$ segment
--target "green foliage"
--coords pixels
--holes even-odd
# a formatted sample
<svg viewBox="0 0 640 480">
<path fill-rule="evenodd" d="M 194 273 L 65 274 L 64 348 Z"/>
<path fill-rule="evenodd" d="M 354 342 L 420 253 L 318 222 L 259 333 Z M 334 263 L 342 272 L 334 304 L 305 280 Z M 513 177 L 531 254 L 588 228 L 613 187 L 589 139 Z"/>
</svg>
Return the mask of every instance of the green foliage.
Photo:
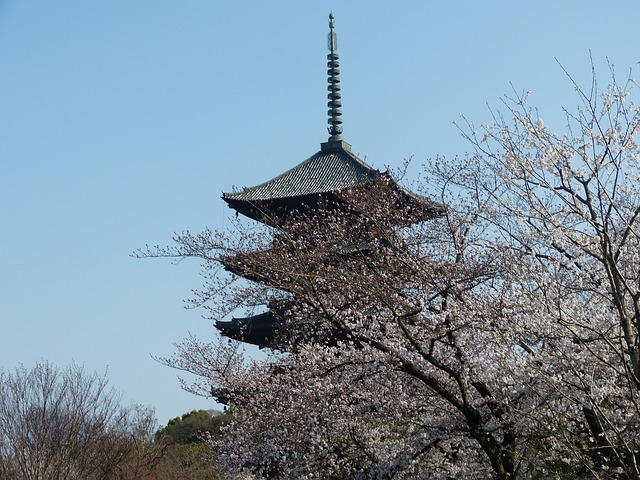
<svg viewBox="0 0 640 480">
<path fill-rule="evenodd" d="M 221 426 L 228 421 L 228 414 L 222 414 L 218 412 L 202 410 L 194 410 L 168 421 L 166 426 L 155 433 L 155 445 L 162 450 L 162 457 L 154 470 L 156 480 L 174 479 L 203 480 L 216 480 L 222 478 L 220 473 L 216 466 L 210 446 L 205 440 L 209 436 L 219 436 Z"/>
<path fill-rule="evenodd" d="M 155 436 L 156 443 L 173 444 L 187 444 L 201 442 L 206 435 L 218 435 L 221 427 L 228 419 L 227 414 L 217 414 L 216 412 L 203 410 L 194 410 L 168 421 L 167 426 L 158 431 Z"/>
</svg>

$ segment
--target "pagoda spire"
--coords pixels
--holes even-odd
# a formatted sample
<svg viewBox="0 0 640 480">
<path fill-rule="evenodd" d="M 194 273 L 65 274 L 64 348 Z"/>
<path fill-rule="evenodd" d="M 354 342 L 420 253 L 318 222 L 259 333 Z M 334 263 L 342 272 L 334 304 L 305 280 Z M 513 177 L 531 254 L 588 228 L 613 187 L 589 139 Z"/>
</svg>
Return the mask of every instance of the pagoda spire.
<svg viewBox="0 0 640 480">
<path fill-rule="evenodd" d="M 328 47 L 330 52 L 327 57 L 328 61 L 328 100 L 329 98 L 328 106 L 329 108 L 328 113 L 329 117 L 328 121 L 329 125 L 328 131 L 330 135 L 329 142 L 338 141 L 343 141 L 342 134 L 343 130 L 342 126 L 341 95 L 340 91 L 339 64 L 339 55 L 337 52 L 337 37 L 334 31 L 334 14 L 330 12 L 329 19 L 329 23 L 330 31 L 328 35 Z"/>
</svg>

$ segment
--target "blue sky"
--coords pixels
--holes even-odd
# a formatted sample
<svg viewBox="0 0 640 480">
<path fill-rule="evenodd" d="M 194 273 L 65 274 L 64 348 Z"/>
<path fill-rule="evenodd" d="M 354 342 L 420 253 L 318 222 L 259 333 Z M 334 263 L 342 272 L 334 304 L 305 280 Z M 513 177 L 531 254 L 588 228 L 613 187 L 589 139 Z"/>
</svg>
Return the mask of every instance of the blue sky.
<svg viewBox="0 0 640 480">
<path fill-rule="evenodd" d="M 579 102 L 555 58 L 583 85 L 590 84 L 590 51 L 605 86 L 608 58 L 622 77 L 640 58 L 638 25 L 640 3 L 633 1 L 459 1 L 455 2 L 351 0 L 198 1 L 136 0 L 85 1 L 0 0 L 0 320 L 2 328 L 1 368 L 10 369 L 45 359 L 57 364 L 84 363 L 88 370 L 108 370 L 112 384 L 129 399 L 155 407 L 160 423 L 195 408 L 212 408 L 215 403 L 182 392 L 176 379 L 178 373 L 156 363 L 151 356 L 167 356 L 187 333 L 213 339 L 212 321 L 201 318 L 204 312 L 185 309 L 183 302 L 201 283 L 198 263 L 134 259 L 129 254 L 145 244 L 169 244 L 173 231 L 226 228 L 231 212 L 220 198 L 221 192 L 263 182 L 311 156 L 326 139 L 326 39 L 329 11 L 334 10 L 341 58 L 345 139 L 376 168 L 399 167 L 404 158 L 414 157 L 411 174 L 418 179 L 422 161 L 440 155 L 462 155 L 470 149 L 453 124 L 462 115 L 479 124 L 490 120 L 487 104 L 499 107 L 501 96 L 514 88 L 532 91 L 531 104 L 538 106 L 546 124 L 562 126 L 561 106 L 573 107 Z"/>
</svg>

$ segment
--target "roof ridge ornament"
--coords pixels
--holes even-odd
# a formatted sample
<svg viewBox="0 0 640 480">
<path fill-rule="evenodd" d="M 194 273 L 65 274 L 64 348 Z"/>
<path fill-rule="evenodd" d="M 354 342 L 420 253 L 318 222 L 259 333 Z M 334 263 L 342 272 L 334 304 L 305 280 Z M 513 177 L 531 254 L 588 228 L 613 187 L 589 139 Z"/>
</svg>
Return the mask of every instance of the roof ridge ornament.
<svg viewBox="0 0 640 480">
<path fill-rule="evenodd" d="M 330 31 L 328 35 L 328 47 L 330 51 L 327 57 L 328 61 L 328 97 L 329 101 L 327 105 L 329 108 L 328 113 L 329 117 L 328 122 L 330 126 L 328 129 L 330 135 L 329 142 L 344 140 L 341 135 L 343 131 L 342 122 L 341 100 L 339 70 L 339 55 L 337 52 L 337 37 L 334 31 L 334 14 L 330 12 L 329 19 L 329 23 Z"/>
</svg>

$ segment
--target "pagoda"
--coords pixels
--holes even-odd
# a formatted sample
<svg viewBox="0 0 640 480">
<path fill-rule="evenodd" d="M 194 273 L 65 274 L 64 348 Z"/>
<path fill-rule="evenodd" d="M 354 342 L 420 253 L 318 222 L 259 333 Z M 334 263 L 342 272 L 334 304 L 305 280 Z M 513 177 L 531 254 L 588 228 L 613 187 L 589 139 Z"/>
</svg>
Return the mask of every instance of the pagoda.
<svg viewBox="0 0 640 480">
<path fill-rule="evenodd" d="M 402 209 L 402 215 L 398 215 L 398 224 L 410 217 L 410 223 L 431 219 L 443 215 L 444 207 L 398 185 L 388 172 L 382 172 L 369 166 L 352 152 L 351 145 L 343 140 L 339 62 L 337 50 L 337 37 L 334 31 L 334 14 L 329 15 L 328 54 L 328 126 L 329 137 L 327 142 L 321 143 L 319 151 L 301 163 L 282 174 L 261 184 L 222 195 L 223 200 L 238 213 L 276 228 L 297 215 L 313 215 L 314 211 L 329 205 L 333 208 L 344 206 L 345 193 L 367 188 L 382 181 L 401 201 L 395 201 L 395 208 Z M 262 347 L 273 347 L 279 325 L 283 324 L 284 313 L 291 302 L 280 301 L 267 305 L 267 311 L 254 316 L 216 322 L 216 327 L 224 336 Z M 237 265 L 237 257 L 221 259 L 226 269 L 251 280 L 256 280 L 242 274 Z M 412 213 L 407 217 L 407 210 Z"/>
</svg>

